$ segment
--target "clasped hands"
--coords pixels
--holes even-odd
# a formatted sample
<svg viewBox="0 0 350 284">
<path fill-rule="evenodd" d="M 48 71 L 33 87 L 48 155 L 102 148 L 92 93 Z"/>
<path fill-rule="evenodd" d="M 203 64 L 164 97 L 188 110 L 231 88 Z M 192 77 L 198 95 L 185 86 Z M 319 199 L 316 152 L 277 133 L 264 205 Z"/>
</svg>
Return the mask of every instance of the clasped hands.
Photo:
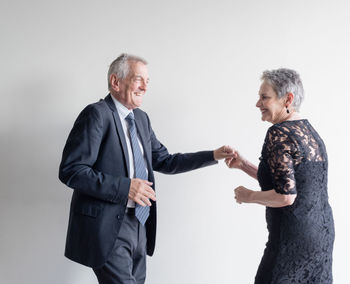
<svg viewBox="0 0 350 284">
<path fill-rule="evenodd" d="M 151 206 L 151 200 L 156 201 L 156 196 L 155 192 L 152 188 L 152 182 L 136 178 L 131 179 L 131 180 L 128 198 L 132 200 L 138 204 L 142 206 Z M 229 146 L 225 145 L 213 151 L 213 156 L 215 160 L 229 159 L 233 159 L 235 156 L 235 152 L 233 148 Z"/>
</svg>

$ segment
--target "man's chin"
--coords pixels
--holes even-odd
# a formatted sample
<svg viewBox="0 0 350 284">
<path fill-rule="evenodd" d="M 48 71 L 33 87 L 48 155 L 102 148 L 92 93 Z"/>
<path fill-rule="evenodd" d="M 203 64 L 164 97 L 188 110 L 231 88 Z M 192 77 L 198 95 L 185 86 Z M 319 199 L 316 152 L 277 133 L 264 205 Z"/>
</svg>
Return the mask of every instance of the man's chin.
<svg viewBox="0 0 350 284">
<path fill-rule="evenodd" d="M 141 107 L 142 103 L 142 101 L 140 102 L 134 102 L 133 107 L 133 109 Z"/>
</svg>

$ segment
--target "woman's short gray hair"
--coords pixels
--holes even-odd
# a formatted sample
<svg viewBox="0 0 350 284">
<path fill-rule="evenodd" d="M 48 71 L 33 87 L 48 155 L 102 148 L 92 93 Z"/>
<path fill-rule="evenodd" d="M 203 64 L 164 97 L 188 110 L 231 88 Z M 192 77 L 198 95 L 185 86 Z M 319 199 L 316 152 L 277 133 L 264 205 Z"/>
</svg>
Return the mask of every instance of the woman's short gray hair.
<svg viewBox="0 0 350 284">
<path fill-rule="evenodd" d="M 130 61 L 141 62 L 146 65 L 147 65 L 147 61 L 144 59 L 140 57 L 132 55 L 125 53 L 123 53 L 116 59 L 111 63 L 108 72 L 108 89 L 110 90 L 111 85 L 110 84 L 110 77 L 112 74 L 116 74 L 118 78 L 122 80 L 126 78 L 129 72 L 129 63 Z"/>
<path fill-rule="evenodd" d="M 304 98 L 304 91 L 302 82 L 299 75 L 296 71 L 289 69 L 283 68 L 273 70 L 268 70 L 264 71 L 261 77 L 261 80 L 265 81 L 272 86 L 272 87 L 277 94 L 278 98 L 283 98 L 286 94 L 290 93 L 294 93 L 294 99 L 292 105 L 296 111 L 299 111 L 300 106 Z"/>
</svg>

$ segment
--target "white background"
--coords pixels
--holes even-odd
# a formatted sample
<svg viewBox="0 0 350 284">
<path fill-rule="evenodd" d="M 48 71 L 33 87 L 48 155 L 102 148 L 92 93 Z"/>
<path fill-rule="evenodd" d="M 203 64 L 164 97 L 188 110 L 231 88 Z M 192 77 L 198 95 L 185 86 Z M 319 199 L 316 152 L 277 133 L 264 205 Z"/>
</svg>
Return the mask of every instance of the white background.
<svg viewBox="0 0 350 284">
<path fill-rule="evenodd" d="M 259 112 L 255 106 L 262 70 L 283 67 L 297 69 L 303 80 L 307 97 L 301 110 L 325 140 L 329 157 L 329 194 L 336 225 L 336 239 L 334 253 L 334 283 L 341 284 L 348 281 L 350 247 L 349 214 L 349 151 L 349 126 L 350 6 L 348 1 L 296 0 L 193 1 L 185 0 L 104 1 L 0 0 L 0 52 L 0 135 L 0 184 L 0 283 L 15 283 L 97 283 L 92 270 L 68 260 L 63 255 L 71 191 L 57 180 L 58 168 L 64 143 L 77 115 L 87 105 L 107 95 L 107 67 L 120 53 L 127 52 L 142 56 L 149 61 L 150 88 L 144 99 L 143 109 L 149 113 L 156 134 L 171 152 L 183 152 L 217 148 L 224 144 L 231 144 L 252 162 L 257 163 L 264 137 L 269 124 L 261 122 Z M 233 189 L 240 184 L 258 190 L 257 182 L 240 172 L 227 169 L 221 162 L 219 165 L 176 176 L 156 175 L 158 204 L 158 237 L 155 255 L 148 259 L 147 284 L 212 283 L 252 283 L 267 237 L 263 206 L 254 205 L 236 205 L 233 198 Z"/>
</svg>

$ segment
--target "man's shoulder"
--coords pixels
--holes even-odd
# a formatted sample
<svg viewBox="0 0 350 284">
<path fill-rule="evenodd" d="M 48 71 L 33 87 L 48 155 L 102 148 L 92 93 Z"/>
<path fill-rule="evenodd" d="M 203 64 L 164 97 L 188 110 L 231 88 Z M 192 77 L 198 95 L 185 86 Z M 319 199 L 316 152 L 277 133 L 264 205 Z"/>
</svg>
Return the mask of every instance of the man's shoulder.
<svg viewBox="0 0 350 284">
<path fill-rule="evenodd" d="M 147 119 L 148 121 L 148 117 L 147 113 L 139 108 L 137 108 L 133 110 L 135 117 L 136 118 L 143 119 Z"/>
<path fill-rule="evenodd" d="M 101 122 L 111 117 L 112 110 L 111 109 L 105 101 L 104 99 L 100 99 L 99 101 L 89 104 L 81 111 L 77 119 L 78 121 L 81 120 L 92 120 L 90 119 L 96 120 Z"/>
<path fill-rule="evenodd" d="M 103 112 L 110 108 L 108 105 L 107 101 L 106 103 L 106 98 L 104 99 L 101 98 L 99 101 L 92 103 L 89 104 L 84 108 L 88 111 L 92 111 L 92 112 L 96 111 L 100 112 L 101 111 Z"/>
</svg>

